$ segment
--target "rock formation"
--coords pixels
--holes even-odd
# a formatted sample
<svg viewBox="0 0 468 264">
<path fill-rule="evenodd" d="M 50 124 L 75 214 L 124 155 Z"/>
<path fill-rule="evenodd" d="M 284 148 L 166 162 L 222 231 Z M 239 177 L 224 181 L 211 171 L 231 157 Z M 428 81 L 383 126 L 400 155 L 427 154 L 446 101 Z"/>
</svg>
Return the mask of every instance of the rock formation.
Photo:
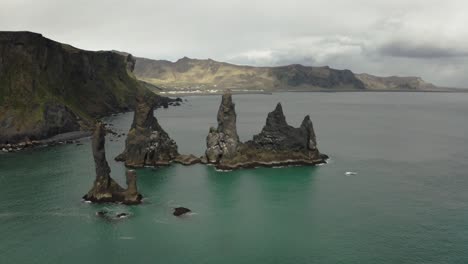
<svg viewBox="0 0 468 264">
<path fill-rule="evenodd" d="M 307 115 L 299 128 L 295 128 L 287 124 L 282 108 L 281 103 L 278 103 L 274 111 L 269 113 L 265 125 L 260 133 L 254 136 L 253 141 L 247 143 L 256 146 L 254 147 L 270 150 L 279 150 L 300 151 L 304 150 L 309 151 L 312 156 L 319 154 L 316 145 L 316 138 L 312 123 L 309 116 Z"/>
<path fill-rule="evenodd" d="M 180 154 L 182 155 L 177 156 L 175 160 L 173 161 L 179 163 L 183 165 L 191 165 L 196 164 L 201 162 L 201 160 L 200 158 L 193 155 L 194 154 L 186 155 Z"/>
<path fill-rule="evenodd" d="M 85 200 L 97 203 L 112 202 L 118 202 L 126 204 L 136 204 L 140 203 L 142 199 L 142 195 L 138 193 L 136 182 L 136 173 L 132 170 L 127 171 L 126 178 L 127 176 L 127 189 L 122 188 L 118 183 L 113 180 L 110 176 L 111 171 L 106 159 L 105 150 L 105 126 L 101 123 L 97 123 L 92 140 L 92 150 L 95 163 L 96 176 L 92 189 L 82 198 Z"/>
<path fill-rule="evenodd" d="M 178 208 L 174 208 L 173 215 L 176 216 L 181 216 L 191 212 L 191 210 L 187 208 L 183 207 L 176 207 Z"/>
<path fill-rule="evenodd" d="M 313 165 L 324 163 L 328 157 L 320 153 L 317 147 L 316 137 L 310 117 L 306 116 L 299 128 L 295 128 L 287 124 L 281 105 L 279 102 L 274 110 L 269 113 L 265 125 L 260 133 L 254 136 L 253 139 L 244 143 L 239 142 L 236 130 L 235 121 L 235 113 L 234 104 L 230 93 L 224 94 L 218 115 L 218 130 L 211 128 L 207 140 L 207 146 L 205 162 L 215 164 L 217 168 L 231 170 L 231 169 L 261 166 L 302 165 Z"/>
<path fill-rule="evenodd" d="M 116 160 L 121 161 L 125 161 L 125 165 L 131 167 L 156 166 L 169 165 L 178 155 L 177 145 L 162 128 L 159 124 L 153 113 L 154 112 L 153 105 L 147 98 L 141 95 L 137 95 L 136 100 L 136 106 L 133 123 L 127 135 L 126 143 L 124 152 L 116 157 Z"/>
<path fill-rule="evenodd" d="M 231 158 L 236 155 L 237 149 L 239 145 L 239 138 L 237 134 L 235 105 L 232 101 L 232 96 L 229 90 L 222 96 L 221 106 L 220 104 L 217 116 L 218 125 L 217 129 L 211 127 L 206 140 L 207 144 L 206 157 L 208 163 L 218 163 L 222 160 Z"/>
</svg>

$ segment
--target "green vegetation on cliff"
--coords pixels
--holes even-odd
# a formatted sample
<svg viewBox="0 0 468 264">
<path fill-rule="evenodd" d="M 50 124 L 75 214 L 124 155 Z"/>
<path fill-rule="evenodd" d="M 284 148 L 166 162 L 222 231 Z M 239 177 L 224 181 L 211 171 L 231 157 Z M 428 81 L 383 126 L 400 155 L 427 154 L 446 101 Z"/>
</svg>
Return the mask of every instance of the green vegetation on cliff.
<svg viewBox="0 0 468 264">
<path fill-rule="evenodd" d="M 175 62 L 160 60 L 154 60 L 136 57 L 135 74 L 137 78 L 169 91 L 183 91 L 198 90 L 203 93 L 212 90 L 223 90 L 230 89 L 234 91 L 264 91 L 268 92 L 277 91 L 343 91 L 354 90 L 358 91 L 371 90 L 407 90 L 432 89 L 436 87 L 423 81 L 416 77 L 380 77 L 364 74 L 355 74 L 349 70 L 339 70 L 328 67 L 313 67 L 296 64 L 276 67 L 262 67 L 244 66 L 215 61 L 210 59 L 202 60 L 184 57 Z"/>
<path fill-rule="evenodd" d="M 135 94 L 140 91 L 150 97 L 158 97 L 141 85 L 132 73 L 135 62 L 131 55 L 124 56 L 110 51 L 101 51 L 97 52 L 81 50 L 46 38 L 40 34 L 28 32 L 0 32 L 0 143 L 21 141 L 27 139 L 42 139 L 61 133 L 79 130 L 88 128 L 96 117 L 132 109 L 135 103 Z"/>
</svg>

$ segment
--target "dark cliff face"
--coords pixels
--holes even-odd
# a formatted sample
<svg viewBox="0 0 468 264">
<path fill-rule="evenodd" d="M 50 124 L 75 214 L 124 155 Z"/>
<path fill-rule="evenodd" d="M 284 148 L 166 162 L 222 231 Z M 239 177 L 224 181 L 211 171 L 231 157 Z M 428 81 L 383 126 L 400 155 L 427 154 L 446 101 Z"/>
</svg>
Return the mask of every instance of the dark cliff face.
<svg viewBox="0 0 468 264">
<path fill-rule="evenodd" d="M 207 148 L 204 162 L 215 164 L 217 168 L 224 169 L 232 169 L 262 166 L 297 165 L 313 165 L 325 162 L 328 157 L 320 153 L 317 148 L 316 136 L 309 116 L 305 117 L 300 127 L 295 128 L 287 124 L 280 102 L 273 111 L 267 115 L 266 123 L 261 132 L 253 137 L 253 139 L 244 143 L 239 142 L 235 124 L 236 116 L 234 105 L 231 94 L 228 91 L 223 97 L 218 114 L 218 129 L 211 128 L 206 140 L 207 142 Z M 219 113 L 222 113 L 222 119 Z"/>
<path fill-rule="evenodd" d="M 111 171 L 106 159 L 105 150 L 105 126 L 101 123 L 97 123 L 93 134 L 92 143 L 92 149 L 95 165 L 96 176 L 92 188 L 83 198 L 88 201 L 99 203 L 108 202 L 121 202 L 127 204 L 136 204 L 141 202 L 142 195 L 137 192 L 136 178 L 136 173 L 133 171 L 127 171 L 127 182 L 128 188 L 124 189 L 116 182 L 111 178 L 110 173 Z"/>
<path fill-rule="evenodd" d="M 365 89 L 364 84 L 349 70 L 338 70 L 327 67 L 310 67 L 294 64 L 296 65 L 292 65 L 272 68 L 272 73 L 278 81 L 275 86 L 282 87 L 300 87 L 298 86 L 309 87 L 332 88 L 339 89 L 343 88 L 350 89 L 356 89 L 360 90 Z"/>
<path fill-rule="evenodd" d="M 133 76 L 131 72 L 136 62 L 131 55 L 123 56 L 113 52 L 95 52 L 82 50 L 45 38 L 39 34 L 28 32 L 0 32 L 0 143 L 21 141 L 27 139 L 41 139 L 60 133 L 72 131 L 91 126 L 93 118 L 113 113 L 129 110 L 133 108 L 135 95 L 138 90 L 144 90 Z"/>
<path fill-rule="evenodd" d="M 153 166 L 168 165 L 179 155 L 176 142 L 172 140 L 159 124 L 157 120 L 154 116 L 153 104 L 150 99 L 139 94 L 136 98 L 136 110 L 135 108 L 134 119 L 130 131 L 128 132 L 124 152 L 115 158 L 119 161 L 125 161 L 125 165 L 131 167 Z"/>
</svg>

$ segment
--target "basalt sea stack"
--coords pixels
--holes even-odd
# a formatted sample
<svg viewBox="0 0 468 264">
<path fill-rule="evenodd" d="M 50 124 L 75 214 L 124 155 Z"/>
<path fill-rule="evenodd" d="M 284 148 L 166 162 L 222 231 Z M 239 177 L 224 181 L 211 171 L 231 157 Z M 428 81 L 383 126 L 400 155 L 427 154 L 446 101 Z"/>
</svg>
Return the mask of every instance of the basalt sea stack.
<svg viewBox="0 0 468 264">
<path fill-rule="evenodd" d="M 127 136 L 124 152 L 116 157 L 116 161 L 124 161 L 126 166 L 131 167 L 156 166 L 169 165 L 178 155 L 177 145 L 162 128 L 159 124 L 153 113 L 154 110 L 152 102 L 145 97 L 138 95 L 136 98 L 136 107 L 134 115 L 134 119 L 130 130 Z"/>
<path fill-rule="evenodd" d="M 218 129 L 211 128 L 207 140 L 207 146 L 205 162 L 213 164 L 218 168 L 230 170 L 232 169 L 262 166 L 304 165 L 313 165 L 324 163 L 328 157 L 320 153 L 317 147 L 316 136 L 309 116 L 305 117 L 300 127 L 295 128 L 287 124 L 281 105 L 279 102 L 274 110 L 269 113 L 265 125 L 260 133 L 254 136 L 252 140 L 243 143 L 239 141 L 235 125 L 236 117 L 235 109 L 231 94 L 227 92 L 223 96 L 220 108 L 218 114 Z"/>
<path fill-rule="evenodd" d="M 142 199 L 142 195 L 138 193 L 136 182 L 136 173 L 132 170 L 127 171 L 127 182 L 128 188 L 124 189 L 110 177 L 110 168 L 107 162 L 105 154 L 105 126 L 101 123 L 97 123 L 92 140 L 92 148 L 94 160 L 95 162 L 96 176 L 92 189 L 82 198 L 85 200 L 97 203 L 114 202 L 129 204 L 136 204 L 140 203 Z"/>
<path fill-rule="evenodd" d="M 216 128 L 211 127 L 206 140 L 207 142 L 206 158 L 207 162 L 216 164 L 221 162 L 221 161 L 230 159 L 237 155 L 237 149 L 240 143 L 236 127 L 236 118 L 235 105 L 232 101 L 232 96 L 229 90 L 222 97 L 221 105 L 220 105 L 217 116 L 218 127 Z"/>
</svg>

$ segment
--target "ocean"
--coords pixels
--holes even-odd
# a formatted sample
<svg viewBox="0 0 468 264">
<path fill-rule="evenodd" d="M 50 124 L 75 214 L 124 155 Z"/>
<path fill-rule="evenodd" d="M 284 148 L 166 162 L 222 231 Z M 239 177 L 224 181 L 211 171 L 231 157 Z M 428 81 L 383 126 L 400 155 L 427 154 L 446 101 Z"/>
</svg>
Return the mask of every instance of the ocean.
<svg viewBox="0 0 468 264">
<path fill-rule="evenodd" d="M 41 263 L 221 263 L 225 264 L 258 263 L 348 263 L 405 263 L 468 264 L 468 93 L 345 92 L 341 93 L 277 93 L 270 95 L 235 95 L 238 134 L 242 140 L 247 140 L 260 131 L 268 113 L 281 101 L 289 125 L 299 126 L 305 115 L 309 114 L 314 125 L 320 151 L 330 156 L 329 164 L 313 167 L 263 168 L 220 172 L 209 166 L 201 165 L 138 169 L 138 188 L 145 198 L 143 204 L 136 206 L 87 204 L 80 199 L 91 188 L 95 173 L 89 138 L 81 139 L 82 145 L 63 145 L 0 155 L 0 264 Z M 180 153 L 202 155 L 205 148 L 205 139 L 210 126 L 216 126 L 216 116 L 221 96 L 190 96 L 182 106 L 156 110 L 155 114 L 161 125 L 178 144 Z M 125 138 L 108 135 L 106 143 L 107 156 L 114 179 L 125 186 L 125 167 L 112 159 L 123 150 Z M 127 133 L 134 113 L 125 113 L 105 118 L 118 133 Z M 131 217 L 117 220 L 106 220 L 95 215 L 101 209 L 113 214 L 127 212 Z M 172 207 L 186 206 L 194 212 L 190 215 L 179 218 L 172 215 Z"/>
</svg>

